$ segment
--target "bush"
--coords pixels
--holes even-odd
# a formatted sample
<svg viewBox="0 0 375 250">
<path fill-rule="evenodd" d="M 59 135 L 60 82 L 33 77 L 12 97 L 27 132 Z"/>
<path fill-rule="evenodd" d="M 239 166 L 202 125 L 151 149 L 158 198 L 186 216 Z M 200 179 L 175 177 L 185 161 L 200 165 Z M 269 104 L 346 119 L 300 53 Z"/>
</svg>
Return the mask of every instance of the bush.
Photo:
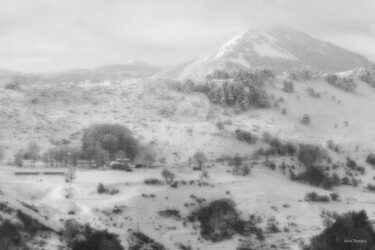
<svg viewBox="0 0 375 250">
<path fill-rule="evenodd" d="M 301 173 L 297 176 L 294 176 L 294 180 L 301 181 L 299 182 L 307 183 L 314 186 L 321 187 L 325 189 L 330 189 L 334 184 L 333 178 L 331 178 L 325 174 L 321 168 L 322 167 L 309 167 L 306 171 Z M 292 175 L 291 178 L 292 180 Z"/>
<path fill-rule="evenodd" d="M 356 170 L 357 163 L 355 161 L 348 157 L 347 159 L 346 166 L 354 170 L 355 168 Z"/>
<path fill-rule="evenodd" d="M 108 193 L 108 191 L 102 183 L 99 183 L 97 188 L 97 192 L 100 194 L 104 193 Z"/>
<path fill-rule="evenodd" d="M 357 166 L 356 169 L 356 170 L 362 174 L 363 176 L 365 173 L 365 168 L 361 166 Z"/>
<path fill-rule="evenodd" d="M 310 87 L 306 89 L 306 93 L 307 92 L 309 96 L 316 98 L 320 98 L 320 93 L 316 92 L 313 88 Z"/>
<path fill-rule="evenodd" d="M 307 167 L 313 166 L 316 163 L 325 159 L 328 160 L 329 158 L 328 152 L 319 146 L 311 144 L 300 144 L 299 147 L 298 155 L 297 155 L 300 162 L 302 163 Z"/>
<path fill-rule="evenodd" d="M 337 153 L 340 153 L 341 150 L 339 145 L 335 144 L 333 140 L 328 140 L 327 143 L 328 150 L 329 149 Z"/>
<path fill-rule="evenodd" d="M 339 195 L 338 193 L 331 193 L 330 196 L 332 201 L 339 201 L 340 200 Z"/>
<path fill-rule="evenodd" d="M 148 178 L 150 179 L 145 179 L 144 182 L 146 185 L 162 185 L 163 183 L 163 181 L 156 178 Z"/>
<path fill-rule="evenodd" d="M 249 144 L 253 144 L 257 142 L 258 138 L 254 135 L 253 135 L 249 132 L 240 129 L 236 129 L 235 133 L 238 140 L 240 141 L 244 141 L 248 143 Z"/>
<path fill-rule="evenodd" d="M 193 250 L 191 246 L 187 246 L 181 243 L 179 245 L 178 243 L 179 250 Z"/>
<path fill-rule="evenodd" d="M 250 174 L 251 172 L 251 170 L 249 166 L 245 165 L 243 168 L 243 176 L 246 176 Z"/>
<path fill-rule="evenodd" d="M 213 201 L 209 204 L 194 211 L 189 217 L 190 220 L 194 220 L 196 219 L 200 222 L 201 226 L 201 235 L 204 239 L 213 241 L 214 242 L 218 242 L 226 239 L 230 239 L 237 233 L 242 235 L 245 231 L 244 222 L 240 220 L 238 212 L 236 211 L 235 204 L 232 200 L 228 199 L 222 199 Z"/>
<path fill-rule="evenodd" d="M 259 155 L 263 155 L 268 156 L 273 155 L 286 156 L 290 156 L 295 155 L 298 149 L 297 146 L 290 142 L 285 143 L 281 142 L 279 138 L 275 137 L 272 137 L 270 134 L 266 133 L 264 135 L 263 133 L 263 138 L 264 142 L 269 143 L 270 147 L 269 149 L 265 150 L 263 148 L 259 149 L 256 153 Z"/>
<path fill-rule="evenodd" d="M 31 235 L 35 235 L 39 230 L 46 230 L 47 228 L 43 225 L 40 222 L 29 215 L 25 213 L 20 210 L 17 210 L 17 215 L 18 219 L 22 222 L 24 230 Z"/>
<path fill-rule="evenodd" d="M 371 192 L 375 192 L 375 185 L 369 183 L 367 186 L 368 190 L 373 191 Z"/>
<path fill-rule="evenodd" d="M 314 236 L 311 240 L 311 244 L 303 249 L 305 250 L 360 250 L 358 249 L 369 250 L 374 249 L 375 245 L 375 234 L 372 225 L 367 216 L 366 212 L 364 210 L 357 212 L 350 212 L 338 217 L 335 222 L 324 230 L 320 235 Z M 356 242 L 352 241 L 355 240 Z"/>
<path fill-rule="evenodd" d="M 12 83 L 7 83 L 4 88 L 8 90 L 20 90 L 20 84 L 17 82 L 10 82 Z"/>
<path fill-rule="evenodd" d="M 305 125 L 310 125 L 311 124 L 311 120 L 309 116 L 310 115 L 304 114 L 301 120 L 301 123 Z"/>
<path fill-rule="evenodd" d="M 19 225 L 13 223 L 9 220 L 5 220 L 0 222 L 0 249 L 21 249 L 21 243 L 22 245 L 21 238 L 22 240 L 21 233 L 21 229 Z"/>
<path fill-rule="evenodd" d="M 294 83 L 290 80 L 284 80 L 283 85 L 284 85 L 283 90 L 288 93 L 293 93 L 294 91 Z"/>
<path fill-rule="evenodd" d="M 373 153 L 372 153 L 368 155 L 366 159 L 366 163 L 367 163 L 373 166 L 374 168 L 375 164 L 375 154 Z"/>
<path fill-rule="evenodd" d="M 275 170 L 276 169 L 276 165 L 274 161 L 270 161 L 266 163 L 266 166 L 272 170 Z"/>
<path fill-rule="evenodd" d="M 168 184 L 172 183 L 175 177 L 175 174 L 171 172 L 171 171 L 167 169 L 163 169 L 161 173 L 162 176 Z"/>
<path fill-rule="evenodd" d="M 343 185 L 351 185 L 349 178 L 346 176 L 344 177 L 343 177 L 341 181 Z"/>
<path fill-rule="evenodd" d="M 305 67 L 307 68 L 297 68 L 293 69 L 288 73 L 288 77 L 293 80 L 302 80 L 306 81 L 319 78 L 318 77 L 318 73 L 316 71 L 309 67 Z"/>
<path fill-rule="evenodd" d="M 322 202 L 329 202 L 330 200 L 329 196 L 325 195 L 318 195 L 317 193 L 313 192 L 309 193 L 306 193 L 305 197 L 305 201 Z"/>
<path fill-rule="evenodd" d="M 158 212 L 160 216 L 168 218 L 181 219 L 181 216 L 179 211 L 175 209 L 165 209 L 167 210 L 163 210 Z"/>
<path fill-rule="evenodd" d="M 167 250 L 163 245 L 157 242 L 143 233 L 138 231 L 139 232 L 131 231 L 129 235 L 127 240 L 128 242 L 128 250 L 141 250 L 145 249 L 160 250 Z"/>
<path fill-rule="evenodd" d="M 116 250 L 124 250 L 123 245 L 122 247 L 121 242 L 116 234 L 110 233 L 106 230 L 102 231 L 92 229 L 89 225 L 85 225 L 83 230 L 80 232 L 83 237 L 74 241 L 72 245 L 72 250 L 109 250 L 107 249 Z"/>
<path fill-rule="evenodd" d="M 357 85 L 353 80 L 352 78 L 346 77 L 340 77 L 336 75 L 332 74 L 329 74 L 325 79 L 327 83 L 328 83 L 331 85 L 341 89 L 348 92 L 354 92 L 357 87 Z"/>
</svg>

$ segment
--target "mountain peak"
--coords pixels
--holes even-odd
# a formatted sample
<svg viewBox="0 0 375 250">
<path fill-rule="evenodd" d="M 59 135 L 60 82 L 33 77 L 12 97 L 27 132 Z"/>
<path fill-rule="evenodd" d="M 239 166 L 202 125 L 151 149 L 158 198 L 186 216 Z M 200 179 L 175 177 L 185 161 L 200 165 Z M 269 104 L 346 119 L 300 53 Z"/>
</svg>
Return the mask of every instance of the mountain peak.
<svg viewBox="0 0 375 250">
<path fill-rule="evenodd" d="M 305 33 L 286 26 L 277 25 L 268 27 L 253 29 L 242 32 L 228 41 L 216 51 L 195 61 L 182 70 L 180 78 L 202 79 L 208 74 L 217 69 L 223 69 L 229 71 L 241 69 L 269 68 L 277 73 L 281 73 L 297 67 L 311 67 L 320 71 L 331 72 L 346 71 L 359 66 L 364 66 L 371 63 L 368 59 L 356 53 L 341 48 L 332 44 L 312 37 Z"/>
</svg>

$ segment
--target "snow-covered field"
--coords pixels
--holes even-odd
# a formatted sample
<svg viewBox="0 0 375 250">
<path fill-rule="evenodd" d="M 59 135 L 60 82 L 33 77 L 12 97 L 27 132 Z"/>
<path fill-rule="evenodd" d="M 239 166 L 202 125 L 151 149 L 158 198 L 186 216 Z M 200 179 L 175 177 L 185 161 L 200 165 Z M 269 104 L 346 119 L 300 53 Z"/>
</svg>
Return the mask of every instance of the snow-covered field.
<svg viewBox="0 0 375 250">
<path fill-rule="evenodd" d="M 252 109 L 242 114 L 236 115 L 229 109 L 209 104 L 205 98 L 195 93 L 187 94 L 173 91 L 164 82 L 157 80 L 133 80 L 120 83 L 82 84 L 62 84 L 58 86 L 39 85 L 21 86 L 21 90 L 8 90 L 0 92 L 1 134 L 3 144 L 7 146 L 4 163 L 0 168 L 0 189 L 3 194 L 0 198 L 19 206 L 18 200 L 39 208 L 39 216 L 48 218 L 45 222 L 57 229 L 62 229 L 63 221 L 72 218 L 118 234 L 126 245 L 127 229 L 138 229 L 165 245 L 169 249 L 177 249 L 176 243 L 190 244 L 196 249 L 235 249 L 241 237 L 217 243 L 201 240 L 199 233 L 191 224 L 184 225 L 183 221 L 161 218 L 157 211 L 171 208 L 179 210 L 185 217 L 195 208 L 183 205 L 195 201 L 189 196 L 194 195 L 210 201 L 216 198 L 228 197 L 234 199 L 243 219 L 253 214 L 262 217 L 261 227 L 265 228 L 267 220 L 274 217 L 283 232 L 274 234 L 266 234 L 266 246 L 274 245 L 288 249 L 297 249 L 300 241 L 307 242 L 310 237 L 324 230 L 322 211 L 334 211 L 341 213 L 347 211 L 365 209 L 372 221 L 375 215 L 372 208 L 375 202 L 375 195 L 364 188 L 368 183 L 372 183 L 375 172 L 365 161 L 367 154 L 374 151 L 375 134 L 373 108 L 375 104 L 375 91 L 368 85 L 359 81 L 356 93 L 348 93 L 333 87 L 322 80 L 295 82 L 295 93 L 289 94 L 283 91 L 282 78 L 277 78 L 274 84 L 267 86 L 267 92 L 273 95 L 274 100 L 279 100 L 279 108 L 266 109 Z M 148 178 L 161 178 L 161 168 L 151 169 L 137 169 L 131 172 L 79 169 L 72 184 L 66 183 L 63 176 L 17 176 L 13 173 L 19 169 L 5 164 L 13 159 L 13 153 L 25 147 L 31 141 L 35 141 L 45 150 L 53 146 L 53 142 L 65 139 L 72 145 L 80 146 L 83 129 L 92 124 L 105 122 L 123 124 L 133 131 L 134 135 L 144 145 L 153 145 L 158 160 L 165 157 L 167 163 L 163 166 L 176 174 L 176 180 L 195 180 L 195 184 L 181 185 L 176 189 L 167 185 L 155 186 L 144 185 L 143 181 Z M 261 144 L 251 145 L 238 141 L 233 132 L 238 128 L 248 131 L 260 136 L 266 131 L 286 141 L 316 143 L 325 147 L 327 141 L 331 139 L 343 148 L 343 154 L 331 154 L 334 161 L 345 162 L 346 157 L 351 157 L 367 170 L 365 175 L 355 176 L 363 181 L 357 187 L 341 186 L 329 191 L 292 181 L 278 170 L 274 171 L 265 168 L 261 162 L 253 165 L 251 175 L 244 177 L 234 176 L 226 171 L 232 168 L 215 162 L 218 157 L 235 155 L 250 156 Z M 199 149 L 208 156 L 209 187 L 196 185 L 201 173 L 187 168 L 187 161 Z M 314 191 L 320 194 L 338 193 L 342 201 L 325 203 L 309 203 L 304 200 L 305 193 Z M 97 187 L 100 182 L 110 189 L 119 189 L 118 195 L 98 194 Z M 311 116 L 311 126 L 305 126 L 299 122 L 303 114 Z M 321 94 L 321 98 L 313 98 L 306 93 L 308 86 Z M 216 122 L 224 123 L 224 130 L 217 129 Z M 72 191 L 72 197 L 66 198 L 67 190 Z M 284 107 L 287 111 L 286 116 L 280 112 Z M 114 208 L 120 208 L 120 212 L 113 213 Z M 154 198 L 142 195 L 155 194 Z M 275 158 L 278 163 L 284 160 Z"/>
<path fill-rule="evenodd" d="M 217 165 L 208 169 L 209 177 L 208 182 L 210 186 L 200 186 L 196 184 L 180 185 L 177 189 L 166 185 L 158 186 L 145 185 L 143 181 L 148 178 L 161 178 L 160 169 L 137 169 L 132 172 L 128 172 L 109 170 L 92 170 L 82 169 L 77 171 L 76 178 L 71 185 L 72 195 L 70 199 L 65 197 L 69 184 L 65 182 L 63 176 L 14 176 L 15 167 L 1 167 L 0 188 L 7 200 L 20 200 L 39 209 L 42 216 L 47 216 L 50 224 L 57 228 L 62 226 L 61 219 L 75 218 L 83 223 L 88 223 L 97 228 L 107 229 L 112 232 L 118 233 L 126 245 L 127 229 L 138 229 L 162 243 L 169 249 L 176 249 L 175 242 L 189 243 L 197 249 L 233 249 L 239 244 L 238 237 L 231 240 L 213 244 L 206 241 L 198 241 L 199 233 L 190 225 L 184 226 L 181 220 L 166 219 L 159 216 L 158 211 L 169 209 L 178 209 L 183 216 L 187 216 L 196 206 L 187 207 L 183 204 L 195 201 L 189 196 L 194 195 L 208 201 L 225 197 L 233 199 L 236 203 L 242 217 L 247 219 L 251 214 L 262 217 L 264 228 L 266 220 L 274 216 L 281 229 L 288 227 L 289 231 L 273 234 L 266 234 L 266 245 L 274 244 L 281 246 L 285 244 L 293 249 L 301 241 L 307 241 L 312 236 L 320 232 L 323 228 L 323 219 L 321 215 L 323 211 L 335 211 L 339 213 L 355 210 L 364 209 L 368 211 L 369 217 L 374 215 L 372 207 L 375 203 L 375 197 L 372 193 L 364 192 L 362 188 L 342 187 L 329 191 L 296 182 L 292 182 L 278 171 L 272 171 L 259 165 L 253 165 L 251 175 L 244 177 L 234 176 L 227 173 L 230 167 Z M 340 193 L 341 202 L 319 203 L 309 203 L 304 200 L 304 194 L 313 191 L 323 195 L 332 192 Z M 176 175 L 176 180 L 198 180 L 200 172 L 191 170 L 186 168 L 170 168 Z M 119 194 L 97 194 L 97 187 L 100 182 L 110 189 L 115 188 L 119 190 Z M 146 198 L 141 195 L 155 194 L 155 198 Z M 121 212 L 117 214 L 111 212 L 116 208 L 120 208 Z M 68 215 L 69 211 L 74 211 L 75 215 Z"/>
</svg>

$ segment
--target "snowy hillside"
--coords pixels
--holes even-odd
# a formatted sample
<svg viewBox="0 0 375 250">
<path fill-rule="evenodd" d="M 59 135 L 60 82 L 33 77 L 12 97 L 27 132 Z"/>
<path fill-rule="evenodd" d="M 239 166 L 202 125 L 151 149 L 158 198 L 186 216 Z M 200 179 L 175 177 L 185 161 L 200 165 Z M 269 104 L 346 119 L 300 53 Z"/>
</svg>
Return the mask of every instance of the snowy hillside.
<svg viewBox="0 0 375 250">
<path fill-rule="evenodd" d="M 361 55 L 351 52 L 327 42 L 321 41 L 310 36 L 304 33 L 290 28 L 278 26 L 266 29 L 249 30 L 240 34 L 229 41 L 216 51 L 206 56 L 202 57 L 182 68 L 175 68 L 180 72 L 179 77 L 183 79 L 185 78 L 200 79 L 204 78 L 208 73 L 212 73 L 216 69 L 224 69 L 229 70 L 269 67 L 277 73 L 281 73 L 297 67 L 311 67 L 319 71 L 333 72 L 346 71 L 356 67 L 368 65 L 370 61 Z M 167 73 L 171 71 L 165 71 L 164 74 L 158 74 L 157 77 L 172 77 Z"/>
</svg>

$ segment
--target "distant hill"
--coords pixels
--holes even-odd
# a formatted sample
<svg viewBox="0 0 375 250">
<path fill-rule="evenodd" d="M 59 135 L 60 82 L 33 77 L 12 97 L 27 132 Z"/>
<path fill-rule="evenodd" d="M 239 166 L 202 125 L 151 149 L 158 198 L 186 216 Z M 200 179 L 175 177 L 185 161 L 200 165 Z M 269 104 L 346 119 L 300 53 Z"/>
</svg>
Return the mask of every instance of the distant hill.
<svg viewBox="0 0 375 250">
<path fill-rule="evenodd" d="M 113 64 L 90 69 L 76 69 L 58 72 L 49 73 L 31 74 L 10 71 L 0 70 L 0 82 L 8 82 L 31 83 L 29 82 L 38 83 L 57 83 L 70 82 L 74 83 L 81 82 L 92 82 L 99 83 L 107 80 L 114 81 L 118 81 L 127 79 L 142 78 L 147 78 L 164 69 L 163 68 L 150 65 L 138 60 L 133 60 L 120 64 Z"/>
<path fill-rule="evenodd" d="M 198 59 L 188 64 L 183 67 L 179 66 L 174 69 L 164 71 L 164 74 L 159 74 L 158 77 L 173 77 L 177 74 L 179 78 L 186 78 L 199 79 L 204 77 L 209 73 L 217 69 L 224 69 L 229 70 L 269 67 L 277 73 L 281 73 L 297 67 L 311 67 L 319 71 L 336 72 L 349 70 L 353 68 L 370 64 L 371 62 L 363 56 L 336 46 L 330 43 L 319 40 L 299 31 L 286 27 L 277 26 L 272 28 L 251 30 L 244 32 L 233 38 L 213 53 Z M 168 72 L 173 72 L 173 75 L 169 75 Z"/>
</svg>

